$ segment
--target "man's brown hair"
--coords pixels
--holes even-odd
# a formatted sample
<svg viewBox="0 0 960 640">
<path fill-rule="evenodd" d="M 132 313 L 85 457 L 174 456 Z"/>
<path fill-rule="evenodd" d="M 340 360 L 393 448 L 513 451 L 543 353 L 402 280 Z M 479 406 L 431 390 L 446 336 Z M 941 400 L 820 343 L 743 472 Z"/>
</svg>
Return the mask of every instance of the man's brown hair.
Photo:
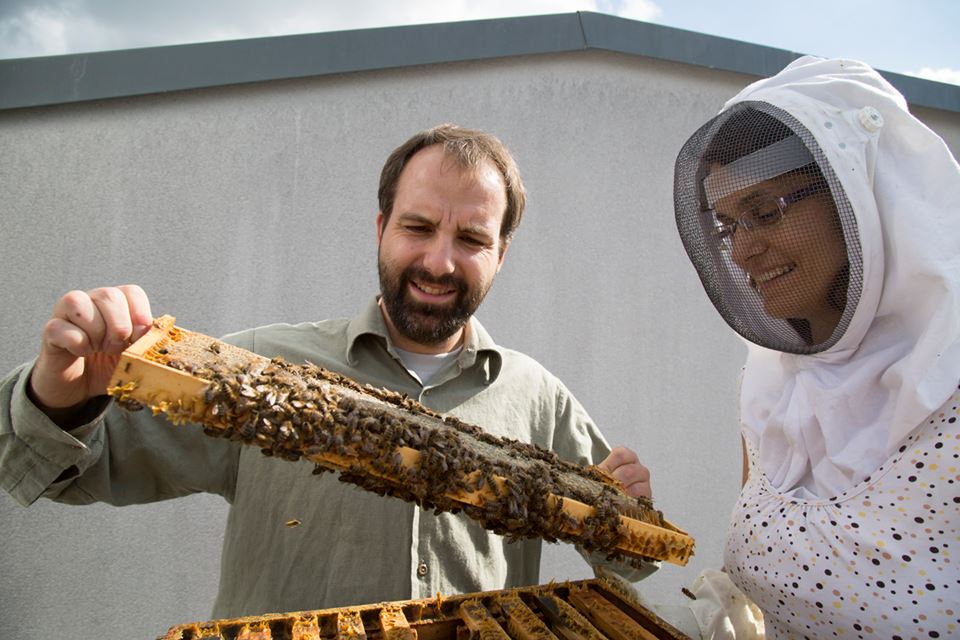
<svg viewBox="0 0 960 640">
<path fill-rule="evenodd" d="M 420 150 L 436 144 L 441 144 L 446 154 L 457 162 L 463 169 L 478 169 L 486 159 L 493 163 L 505 182 L 507 203 L 500 230 L 501 250 L 508 244 L 521 221 L 525 205 L 525 191 L 517 165 L 509 151 L 498 138 L 490 134 L 449 124 L 443 124 L 418 133 L 394 150 L 388 158 L 381 172 L 378 194 L 379 209 L 383 215 L 382 226 L 386 227 L 393 208 L 399 178 L 408 161 Z"/>
</svg>

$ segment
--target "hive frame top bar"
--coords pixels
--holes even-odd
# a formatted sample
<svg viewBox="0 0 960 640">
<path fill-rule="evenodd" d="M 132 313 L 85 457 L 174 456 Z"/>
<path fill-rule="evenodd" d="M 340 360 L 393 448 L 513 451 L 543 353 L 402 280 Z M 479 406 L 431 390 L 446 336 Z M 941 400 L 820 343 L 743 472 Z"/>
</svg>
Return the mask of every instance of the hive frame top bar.
<svg viewBox="0 0 960 640">
<path fill-rule="evenodd" d="M 107 391 L 122 402 L 148 406 L 156 413 L 164 413 L 174 422 L 195 422 L 204 425 L 208 434 L 215 431 L 239 439 L 231 426 L 216 416 L 211 397 L 211 380 L 204 376 L 202 365 L 211 364 L 234 369 L 241 365 L 252 377 L 279 365 L 270 359 L 176 326 L 172 315 L 155 319 L 152 329 L 123 353 Z M 579 483 L 593 492 L 599 486 L 606 502 L 609 493 L 617 507 L 615 527 L 620 536 L 614 551 L 629 558 L 662 560 L 683 566 L 693 553 L 694 542 L 690 536 L 651 509 L 631 509 L 631 499 L 594 480 L 581 478 L 569 471 L 570 464 L 557 461 L 568 468 L 549 469 L 547 463 L 511 454 L 507 457 L 481 438 L 448 427 L 447 422 L 456 419 L 444 418 L 404 398 L 421 415 L 390 404 L 398 394 L 360 385 L 335 373 L 323 372 L 329 379 L 308 382 L 327 397 L 334 396 L 342 404 L 395 415 L 417 427 L 442 429 L 445 436 L 459 438 L 473 449 L 509 462 L 519 472 L 536 466 L 536 473 L 546 471 L 572 485 Z M 291 459 L 302 457 L 328 470 L 356 473 L 361 467 L 368 476 L 367 483 L 409 500 L 418 499 L 405 488 L 403 479 L 431 461 L 432 451 L 401 445 L 390 451 L 393 467 L 365 458 L 355 449 L 311 447 L 299 446 Z M 478 520 L 487 517 L 482 513 L 513 485 L 512 473 L 483 474 L 479 470 L 464 474 L 460 487 L 444 491 L 443 500 Z M 564 521 L 561 531 L 552 531 L 548 539 L 555 537 L 591 546 L 590 530 L 586 523 L 600 518 L 588 492 L 570 496 L 549 492 L 541 509 Z M 185 349 L 188 344 L 194 349 L 185 356 L 198 365 L 192 372 L 174 368 L 164 360 L 170 350 Z M 265 443 L 276 447 L 276 437 L 268 441 L 259 432 L 244 443 L 265 447 Z M 277 455 L 288 456 L 281 449 Z"/>
<path fill-rule="evenodd" d="M 686 636 L 640 603 L 617 583 L 602 578 L 493 591 L 392 602 L 300 612 L 267 614 L 176 625 L 158 640 L 273 640 L 280 637 L 295 640 L 310 640 L 378 637 L 388 640 L 444 640 L 465 637 L 468 631 L 485 638 L 548 640 L 552 638 L 587 640 L 627 639 L 648 640 L 690 640 Z"/>
</svg>

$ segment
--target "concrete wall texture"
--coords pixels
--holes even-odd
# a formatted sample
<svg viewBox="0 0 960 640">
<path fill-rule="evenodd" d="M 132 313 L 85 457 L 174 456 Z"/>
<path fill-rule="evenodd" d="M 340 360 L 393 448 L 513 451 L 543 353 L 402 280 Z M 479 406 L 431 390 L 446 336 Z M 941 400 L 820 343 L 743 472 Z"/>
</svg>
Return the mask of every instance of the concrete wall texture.
<svg viewBox="0 0 960 640">
<path fill-rule="evenodd" d="M 651 600 L 679 603 L 680 589 L 704 568 L 720 566 L 724 530 L 741 481 L 735 386 L 746 350 L 709 303 L 676 235 L 672 209 L 672 162 L 684 140 L 754 76 L 596 50 L 426 65 L 0 111 L 0 198 L 3 222 L 0 253 L 7 274 L 0 282 L 0 371 L 34 357 L 41 327 L 57 298 L 67 290 L 136 281 L 150 293 L 155 314 L 171 313 L 183 327 L 215 335 L 259 324 L 351 315 L 377 291 L 375 227 L 377 179 L 388 152 L 414 132 L 445 121 L 490 130 L 514 150 L 529 190 L 529 209 L 479 317 L 499 343 L 529 353 L 566 382 L 613 443 L 633 447 L 652 472 L 656 506 L 697 539 L 697 554 L 686 568 L 667 565 L 640 587 Z M 86 638 L 155 637 L 174 624 L 208 618 L 216 588 L 226 503 L 218 497 L 202 496 L 138 507 L 67 507 L 41 500 L 25 510 L 4 494 L 0 496 L 0 627 L 8 640 L 56 637 Z M 541 581 L 589 577 L 590 570 L 570 545 L 545 545 Z M 924 107 L 916 112 L 947 140 L 955 154 L 960 147 L 960 115 Z"/>
</svg>

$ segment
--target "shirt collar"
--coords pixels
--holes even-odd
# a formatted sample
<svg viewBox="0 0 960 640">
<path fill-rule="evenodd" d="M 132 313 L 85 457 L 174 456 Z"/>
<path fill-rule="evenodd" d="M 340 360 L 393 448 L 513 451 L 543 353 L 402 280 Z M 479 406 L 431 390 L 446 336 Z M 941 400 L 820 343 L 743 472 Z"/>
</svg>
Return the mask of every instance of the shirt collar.
<svg viewBox="0 0 960 640">
<path fill-rule="evenodd" d="M 503 357 L 501 349 L 477 319 L 471 317 L 462 350 L 458 357 L 458 361 L 463 371 L 472 367 L 481 359 L 486 385 L 492 383 L 498 376 L 501 370 Z M 347 330 L 346 361 L 352 366 L 357 366 L 356 346 L 361 338 L 368 335 L 379 339 L 384 348 L 390 353 L 395 354 L 378 302 L 379 297 L 374 297 L 349 323 Z"/>
</svg>

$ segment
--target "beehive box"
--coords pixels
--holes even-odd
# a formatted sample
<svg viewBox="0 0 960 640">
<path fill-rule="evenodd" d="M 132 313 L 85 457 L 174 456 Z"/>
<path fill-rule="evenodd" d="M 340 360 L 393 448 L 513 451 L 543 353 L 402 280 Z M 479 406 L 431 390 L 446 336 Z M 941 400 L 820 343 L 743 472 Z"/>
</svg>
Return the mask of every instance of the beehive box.
<svg viewBox="0 0 960 640">
<path fill-rule="evenodd" d="M 201 423 L 209 436 L 231 438 L 260 449 L 266 454 L 293 461 L 306 459 L 315 464 L 315 472 L 336 471 L 341 479 L 369 490 L 415 502 L 425 508 L 464 513 L 488 529 L 513 538 L 537 537 L 578 543 L 589 551 L 601 551 L 611 558 L 632 561 L 655 559 L 684 565 L 693 552 L 693 538 L 663 518 L 648 499 L 628 497 L 617 481 L 594 466 L 584 468 L 559 459 L 554 453 L 529 444 L 494 437 L 478 427 L 436 413 L 405 396 L 383 389 L 376 389 L 310 364 L 297 365 L 267 358 L 174 325 L 172 316 L 159 317 L 150 331 L 123 353 L 107 391 L 130 409 L 146 406 L 176 423 Z"/>
<path fill-rule="evenodd" d="M 637 602 L 612 583 L 602 580 L 586 580 L 574 582 L 425 599 L 283 614 L 276 614 L 184 624 L 172 627 L 160 640 L 317 640 L 324 639 L 355 640 L 465 640 L 472 637 L 490 640 L 690 640 L 686 636 Z"/>
</svg>

